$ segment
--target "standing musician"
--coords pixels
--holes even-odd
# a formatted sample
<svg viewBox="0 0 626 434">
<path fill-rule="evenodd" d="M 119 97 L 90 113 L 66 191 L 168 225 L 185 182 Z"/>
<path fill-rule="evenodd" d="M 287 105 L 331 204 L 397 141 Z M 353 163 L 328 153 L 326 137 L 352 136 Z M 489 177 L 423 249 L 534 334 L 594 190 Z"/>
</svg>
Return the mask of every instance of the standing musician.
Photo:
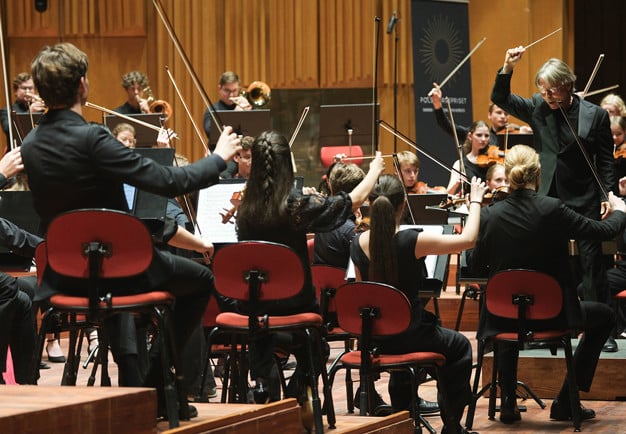
<svg viewBox="0 0 626 434">
<path fill-rule="evenodd" d="M 474 274 L 491 276 L 501 270 L 522 268 L 540 271 L 553 276 L 563 288 L 564 306 L 556 324 L 545 324 L 548 329 L 576 328 L 585 331 L 574 353 L 574 366 L 576 381 L 580 390 L 589 391 L 601 349 L 612 329 L 615 319 L 613 311 L 606 304 L 590 301 L 578 302 L 576 284 L 569 269 L 568 243 L 571 238 L 584 239 L 609 239 L 623 229 L 626 223 L 626 203 L 609 192 L 609 199 L 615 211 L 605 221 L 598 221 L 576 212 L 558 199 L 537 193 L 544 178 L 540 157 L 530 146 L 516 145 L 505 156 L 505 169 L 512 192 L 507 198 L 482 209 L 478 240 L 468 262 Z M 498 366 L 502 400 L 500 418 L 503 423 L 512 423 L 521 419 L 516 403 L 517 363 L 519 353 L 517 342 L 510 345 L 499 345 L 502 350 L 498 357 L 501 362 Z M 571 411 L 568 385 L 566 380 L 551 407 L 550 419 L 567 420 L 571 418 Z M 498 325 L 517 328 L 516 324 L 501 318 L 481 317 L 478 338 L 490 336 L 498 330 Z M 595 417 L 595 411 L 582 407 L 582 420 Z"/>
<path fill-rule="evenodd" d="M 101 127 L 88 124 L 82 116 L 82 107 L 87 101 L 90 86 L 87 76 L 88 56 L 70 43 L 62 43 L 52 46 L 45 46 L 32 61 L 32 73 L 34 81 L 49 109 L 42 119 L 39 126 L 28 135 L 21 148 L 25 169 L 28 174 L 35 208 L 46 228 L 54 217 L 66 211 L 89 207 L 127 210 L 123 187 L 124 183 L 155 193 L 171 197 L 209 186 L 218 182 L 218 175 L 239 148 L 239 140 L 230 127 L 225 127 L 213 154 L 185 167 L 162 166 L 124 146 Z M 190 334 L 200 322 L 214 287 L 212 273 L 206 266 L 155 248 L 152 263 L 144 274 L 118 282 L 120 292 L 152 291 L 157 288 L 171 292 L 176 298 L 173 320 L 177 346 L 181 354 Z M 55 293 L 58 283 L 67 293 L 76 287 L 75 282 L 57 276 L 52 270 L 46 269 L 37 296 L 41 300 Z M 146 379 L 146 386 L 157 387 L 160 415 L 165 413 L 162 386 L 158 386 L 162 373 L 158 357 L 151 366 Z M 180 406 L 181 418 L 190 418 L 198 413 L 184 401 Z"/>
<path fill-rule="evenodd" d="M 149 101 L 144 92 L 149 88 L 149 81 L 147 77 L 144 73 L 137 71 L 131 71 L 122 76 L 121 86 L 124 88 L 127 94 L 127 101 L 123 104 L 113 110 L 119 113 L 128 115 L 145 113 L 149 113 Z"/>
<path fill-rule="evenodd" d="M 530 124 L 534 132 L 534 148 L 539 152 L 542 167 L 539 193 L 560 199 L 576 212 L 597 220 L 609 214 L 609 202 L 602 192 L 615 191 L 617 184 L 614 168 L 613 144 L 607 111 L 575 95 L 575 75 L 569 66 L 560 59 L 553 58 L 544 63 L 536 73 L 535 82 L 538 92 L 528 99 L 511 93 L 510 84 L 513 71 L 526 49 L 522 46 L 507 50 L 502 68 L 498 71 L 491 96 L 492 101 L 513 115 Z M 603 262 L 600 240 L 577 240 L 579 252 L 579 273 L 582 279 L 582 292 L 584 300 L 607 302 L 609 297 L 605 266 Z M 614 340 L 606 349 L 612 351 L 618 350 Z M 589 158 L 588 160 L 579 145 L 583 147 Z"/>
</svg>

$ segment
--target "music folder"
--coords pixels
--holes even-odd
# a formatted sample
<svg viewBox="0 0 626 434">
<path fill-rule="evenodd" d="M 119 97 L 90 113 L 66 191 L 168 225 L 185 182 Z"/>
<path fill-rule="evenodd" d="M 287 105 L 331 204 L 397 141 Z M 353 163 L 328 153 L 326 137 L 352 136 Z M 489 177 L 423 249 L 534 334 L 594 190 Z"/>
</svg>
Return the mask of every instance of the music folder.
<svg viewBox="0 0 626 434">
<path fill-rule="evenodd" d="M 444 225 L 448 223 L 448 211 L 444 209 L 439 209 L 439 205 L 449 197 L 444 193 L 441 194 L 407 194 L 408 206 L 409 206 L 416 224 L 421 225 Z"/>
<path fill-rule="evenodd" d="M 500 149 L 505 149 L 505 144 L 507 149 L 519 144 L 527 145 L 533 147 L 534 139 L 533 134 L 518 134 L 520 133 L 512 134 L 508 133 L 508 140 L 506 134 L 497 134 L 498 145 Z"/>
<path fill-rule="evenodd" d="M 236 134 L 243 136 L 250 136 L 255 137 L 263 132 L 271 129 L 270 114 L 270 110 L 266 109 L 258 110 L 216 110 L 217 116 L 224 126 L 231 126 Z M 209 143 L 213 145 L 217 143 L 220 133 L 212 124 L 209 137 Z"/>
<path fill-rule="evenodd" d="M 19 227 L 33 234 L 40 235 L 40 219 L 34 208 L 31 191 L 0 191 L 0 217 L 4 218 Z M 32 257 L 25 257 L 14 253 L 8 248 L 0 245 L 0 268 L 7 270 L 15 270 L 28 271 L 32 263 Z"/>
<path fill-rule="evenodd" d="M 148 148 L 155 145 L 158 135 L 158 130 L 161 126 L 161 119 L 162 115 L 158 113 L 143 113 L 141 114 L 125 115 L 142 122 L 152 125 L 158 129 L 152 129 L 147 126 L 132 122 L 115 115 L 104 115 L 104 123 L 108 129 L 112 132 L 119 123 L 127 123 L 133 126 L 135 130 L 136 148 Z"/>
</svg>

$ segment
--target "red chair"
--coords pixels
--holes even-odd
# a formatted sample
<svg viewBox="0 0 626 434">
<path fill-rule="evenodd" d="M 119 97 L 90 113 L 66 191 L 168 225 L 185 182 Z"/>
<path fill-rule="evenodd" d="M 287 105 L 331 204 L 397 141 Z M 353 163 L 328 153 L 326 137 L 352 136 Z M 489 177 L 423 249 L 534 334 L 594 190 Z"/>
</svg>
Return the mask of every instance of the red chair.
<svg viewBox="0 0 626 434">
<path fill-rule="evenodd" d="M 224 296 L 246 303 L 250 312 L 246 315 L 230 312 L 220 313 L 216 319 L 216 327 L 209 335 L 208 344 L 211 345 L 212 335 L 222 332 L 240 334 L 249 339 L 251 335 L 260 331 L 264 333 L 293 333 L 303 337 L 302 341 L 306 346 L 309 359 L 309 379 L 317 379 L 315 366 L 321 366 L 321 374 L 324 388 L 325 406 L 329 427 L 334 429 L 335 417 L 327 375 L 322 354 L 322 317 L 318 314 L 309 312 L 285 316 L 267 315 L 259 306 L 294 297 L 302 290 L 305 282 L 305 275 L 302 261 L 292 249 L 284 245 L 261 241 L 246 241 L 224 247 L 217 252 L 214 259 L 215 289 Z M 315 433 L 323 433 L 322 407 L 319 396 L 317 381 L 309 383 Z M 308 424 L 303 417 L 303 424 Z"/>
<path fill-rule="evenodd" d="M 533 342 L 542 342 L 555 349 L 558 345 L 564 349 L 569 387 L 572 419 L 575 431 L 580 431 L 581 419 L 579 393 L 573 368 L 573 360 L 571 340 L 572 330 L 566 327 L 559 329 L 538 328 L 541 323 L 558 317 L 563 307 L 563 292 L 558 282 L 551 276 L 535 270 L 513 269 L 496 273 L 488 280 L 484 295 L 484 305 L 481 314 L 511 320 L 516 325 L 507 330 L 501 329 L 493 336 L 478 341 L 477 371 L 474 380 L 473 391 L 474 399 L 470 402 L 466 422 L 466 428 L 471 429 L 475 412 L 477 399 L 489 390 L 489 405 L 488 416 L 490 420 L 494 420 L 496 409 L 497 381 L 497 368 L 498 364 L 497 351 L 498 344 L 505 342 L 516 342 L 521 350 L 527 344 Z M 484 356 L 488 343 L 492 343 L 494 351 L 492 375 L 491 382 L 478 391 Z M 545 404 L 535 396 L 532 397 L 545 409 Z"/>
<path fill-rule="evenodd" d="M 62 326 L 74 331 L 87 326 L 97 327 L 101 331 L 104 327 L 104 320 L 111 315 L 127 312 L 149 316 L 156 325 L 156 331 L 160 337 L 166 407 L 166 412 L 171 428 L 179 425 L 179 404 L 186 401 L 186 394 L 176 379 L 175 374 L 179 367 L 170 320 L 174 296 L 164 291 L 117 295 L 114 280 L 134 277 L 144 272 L 151 263 L 153 255 L 152 238 L 147 228 L 140 220 L 129 214 L 120 211 L 100 209 L 84 209 L 65 213 L 57 217 L 50 223 L 45 242 L 38 248 L 37 265 L 43 269 L 43 263 L 59 275 L 84 281 L 85 294 L 80 296 L 63 294 L 63 288 L 56 288 L 58 293 L 49 298 L 50 308 L 43 316 L 39 336 L 39 350 L 33 363 L 33 370 L 39 366 L 46 333 L 54 328 L 53 313 L 60 313 L 68 322 Z M 74 378 L 67 378 L 66 384 L 75 384 L 77 364 L 75 352 L 70 350 L 66 370 Z M 107 348 L 106 333 L 100 333 L 102 348 Z M 106 362 L 102 359 L 102 370 L 106 371 Z M 70 349 L 75 347 L 76 342 L 71 340 Z M 183 410 L 180 417 L 189 418 Z M 107 351 L 100 351 L 105 358 Z M 78 335 L 70 332 L 70 337 Z M 82 316 L 83 320 L 76 320 Z"/>
<path fill-rule="evenodd" d="M 331 386 L 337 371 L 343 368 L 358 369 L 361 387 L 360 402 L 360 415 L 374 415 L 374 392 L 371 379 L 374 374 L 384 371 L 403 370 L 410 374 L 412 391 L 411 414 L 415 422 L 415 432 L 420 433 L 422 424 L 433 434 L 434 430 L 420 414 L 417 399 L 418 378 L 417 373 L 420 368 L 433 368 L 437 370 L 446 363 L 444 354 L 429 352 L 416 352 L 401 354 L 381 354 L 373 342 L 378 338 L 386 338 L 404 333 L 411 324 L 412 312 L 411 304 L 405 294 L 390 285 L 373 282 L 362 281 L 347 283 L 338 288 L 335 298 L 339 326 L 359 339 L 359 350 L 343 354 L 336 366 L 331 369 L 329 374 Z M 447 402 L 444 395 L 443 402 Z"/>
<path fill-rule="evenodd" d="M 350 344 L 353 337 L 347 332 L 340 327 L 337 321 L 337 315 L 334 297 L 338 288 L 346 282 L 346 269 L 329 265 L 317 264 L 311 266 L 312 281 L 316 289 L 316 294 L 320 303 L 320 311 L 322 316 L 324 335 L 327 342 L 344 342 L 344 350 L 331 364 L 329 370 L 333 368 L 340 359 L 342 355 L 350 350 Z M 354 413 L 353 392 L 353 382 L 348 369 L 345 378 L 348 412 Z"/>
</svg>

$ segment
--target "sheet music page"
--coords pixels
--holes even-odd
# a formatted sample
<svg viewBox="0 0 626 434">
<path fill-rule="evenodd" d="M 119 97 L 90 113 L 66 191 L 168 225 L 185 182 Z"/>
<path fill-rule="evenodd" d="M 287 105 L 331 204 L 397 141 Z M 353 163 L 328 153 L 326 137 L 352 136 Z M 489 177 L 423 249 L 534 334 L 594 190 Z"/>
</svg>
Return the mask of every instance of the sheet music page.
<svg viewBox="0 0 626 434">
<path fill-rule="evenodd" d="M 237 236 L 235 228 L 235 219 L 231 218 L 229 222 L 223 224 L 223 216 L 234 207 L 230 201 L 233 194 L 242 190 L 246 183 L 243 182 L 239 183 L 219 183 L 199 191 L 197 215 L 197 221 L 201 234 L 202 238 L 210 240 L 213 243 L 237 243 Z M 196 230 L 196 235 L 200 235 L 197 229 Z"/>
</svg>

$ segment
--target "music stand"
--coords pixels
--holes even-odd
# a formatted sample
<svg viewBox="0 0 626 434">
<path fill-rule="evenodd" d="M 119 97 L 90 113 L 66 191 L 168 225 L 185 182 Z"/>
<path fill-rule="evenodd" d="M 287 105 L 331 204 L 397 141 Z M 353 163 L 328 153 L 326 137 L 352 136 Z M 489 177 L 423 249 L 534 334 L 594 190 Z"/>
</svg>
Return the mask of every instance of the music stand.
<svg viewBox="0 0 626 434">
<path fill-rule="evenodd" d="M 373 115 L 373 104 L 342 104 L 338 105 L 320 105 L 320 129 L 319 134 L 321 147 L 320 154 L 323 166 L 327 167 L 331 164 L 334 155 L 342 153 L 349 157 L 359 157 L 363 155 L 363 147 L 372 146 L 373 134 L 373 118 L 378 119 L 379 105 L 376 105 L 376 114 Z M 363 160 L 351 160 L 356 164 L 360 164 Z"/>
<path fill-rule="evenodd" d="M 0 216 L 1 216 L 21 228 L 33 234 L 40 234 L 40 218 L 34 208 L 31 191 L 0 191 Z M 0 245 L 0 268 L 6 271 L 13 270 L 28 271 L 32 263 L 32 257 L 25 257 L 14 253 L 8 248 Z"/>
<path fill-rule="evenodd" d="M 13 127 L 14 139 L 18 140 L 20 145 L 23 140 L 26 136 L 33 128 L 33 123 L 36 127 L 44 113 L 32 113 L 32 121 L 30 113 L 17 113 L 14 111 L 12 111 Z"/>
<path fill-rule="evenodd" d="M 133 126 L 135 130 L 136 148 L 148 148 L 154 146 L 156 143 L 158 135 L 158 131 L 150 128 L 146 126 L 131 122 L 118 116 L 105 114 L 104 117 L 104 123 L 111 132 L 112 132 L 119 123 L 127 123 Z M 161 119 L 162 115 L 157 113 L 144 113 L 140 114 L 125 115 L 152 125 L 158 129 L 161 127 Z"/>
<path fill-rule="evenodd" d="M 142 190 L 136 189 L 133 204 L 132 214 L 141 219 L 152 229 L 159 228 L 165 219 L 167 204 L 168 200 L 166 197 L 147 192 Z M 137 148 L 134 150 L 145 158 L 149 158 L 164 166 L 172 166 L 174 155 L 174 149 L 170 148 Z"/>
<path fill-rule="evenodd" d="M 446 225 L 448 222 L 448 211 L 443 209 L 438 209 L 439 204 L 447 199 L 447 194 L 407 194 L 408 206 L 409 206 L 416 224 L 421 225 Z"/>
<path fill-rule="evenodd" d="M 256 137 L 261 133 L 271 128 L 270 119 L 270 110 L 264 109 L 262 110 L 232 110 L 216 111 L 224 126 L 231 126 L 236 134 L 243 136 L 249 136 Z M 220 134 L 217 128 L 211 127 L 209 138 L 209 143 L 214 146 L 217 142 Z"/>
<path fill-rule="evenodd" d="M 516 145 L 520 144 L 527 145 L 533 148 L 534 138 L 534 134 L 512 134 L 508 133 L 508 141 L 507 145 L 508 149 Z M 506 134 L 498 134 L 497 136 L 498 144 L 500 149 L 505 149 Z"/>
</svg>

